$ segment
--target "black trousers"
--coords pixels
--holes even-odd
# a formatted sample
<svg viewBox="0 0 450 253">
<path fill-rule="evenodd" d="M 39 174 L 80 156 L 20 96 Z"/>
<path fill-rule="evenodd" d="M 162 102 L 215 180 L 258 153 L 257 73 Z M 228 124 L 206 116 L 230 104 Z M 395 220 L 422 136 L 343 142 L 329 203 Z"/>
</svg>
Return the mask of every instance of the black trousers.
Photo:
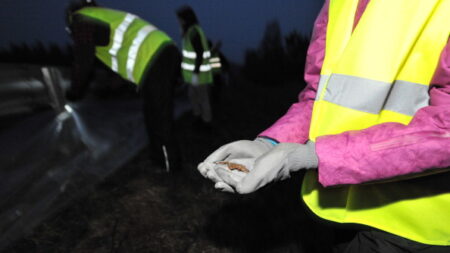
<svg viewBox="0 0 450 253">
<path fill-rule="evenodd" d="M 384 253 L 413 253 L 417 252 L 424 253 L 446 253 L 450 252 L 450 246 L 439 246 L 427 245 L 415 242 L 392 234 L 377 230 L 370 230 L 366 231 L 359 231 L 349 243 L 343 244 L 334 249 L 335 253 Z"/>
<path fill-rule="evenodd" d="M 139 88 L 143 98 L 144 114 L 145 123 L 149 140 L 149 147 L 152 160 L 165 168 L 165 159 L 164 151 L 166 152 L 171 169 L 176 169 L 179 165 L 179 154 L 176 136 L 173 131 L 174 89 L 178 81 L 180 70 L 181 59 L 179 51 L 175 45 L 169 45 L 163 48 L 145 74 Z"/>
</svg>

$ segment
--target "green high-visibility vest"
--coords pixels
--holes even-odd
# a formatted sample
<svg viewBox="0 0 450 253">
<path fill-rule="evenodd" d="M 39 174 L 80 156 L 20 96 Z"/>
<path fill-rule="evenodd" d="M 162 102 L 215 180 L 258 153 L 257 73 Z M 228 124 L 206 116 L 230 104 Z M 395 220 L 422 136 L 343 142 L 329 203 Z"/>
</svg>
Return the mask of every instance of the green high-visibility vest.
<svg viewBox="0 0 450 253">
<path fill-rule="evenodd" d="M 75 15 L 82 15 L 108 24 L 110 28 L 110 43 L 106 46 L 96 46 L 96 53 L 97 58 L 121 76 L 126 79 L 138 85 L 139 85 L 146 70 L 151 65 L 158 54 L 166 45 L 173 43 L 173 40 L 165 33 L 159 30 L 154 26 L 135 15 L 120 11 L 105 8 L 93 7 L 86 7 L 75 12 Z"/>
<path fill-rule="evenodd" d="M 202 57 L 202 62 L 200 66 L 199 73 L 199 84 L 210 84 L 213 82 L 212 71 L 211 66 L 209 60 L 211 55 L 207 41 L 206 37 L 202 29 L 197 25 L 192 25 L 188 30 L 183 38 L 183 59 L 181 64 L 182 74 L 183 78 L 186 83 L 191 83 L 192 76 L 194 72 L 195 66 L 195 61 L 197 57 Z M 198 33 L 200 37 L 202 46 L 204 51 L 202 56 L 197 56 L 192 45 L 192 40 L 195 33 Z"/>
</svg>

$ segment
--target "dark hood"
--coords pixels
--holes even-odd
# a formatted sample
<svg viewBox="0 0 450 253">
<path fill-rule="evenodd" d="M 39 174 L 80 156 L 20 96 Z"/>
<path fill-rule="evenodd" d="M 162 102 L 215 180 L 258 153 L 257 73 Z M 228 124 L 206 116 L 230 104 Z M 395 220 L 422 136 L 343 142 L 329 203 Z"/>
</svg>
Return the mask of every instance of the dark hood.
<svg viewBox="0 0 450 253">
<path fill-rule="evenodd" d="M 193 25 L 198 24 L 198 20 L 195 13 L 191 7 L 189 6 L 181 6 L 176 12 L 178 19 L 182 22 L 182 26 L 183 34 Z"/>
<path fill-rule="evenodd" d="M 69 26 L 70 26 L 71 19 L 71 15 L 78 10 L 83 9 L 81 8 L 87 7 L 98 6 L 98 5 L 95 1 L 95 0 L 88 1 L 86 0 L 78 0 L 74 1 L 71 1 L 67 6 L 65 10 L 65 17 L 66 25 Z"/>
</svg>

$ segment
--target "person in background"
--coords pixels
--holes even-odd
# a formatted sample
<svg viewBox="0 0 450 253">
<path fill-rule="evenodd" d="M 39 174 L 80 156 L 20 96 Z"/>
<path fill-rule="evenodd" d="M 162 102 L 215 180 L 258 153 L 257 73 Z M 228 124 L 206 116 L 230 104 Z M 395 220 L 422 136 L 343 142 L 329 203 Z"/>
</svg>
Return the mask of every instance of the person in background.
<svg viewBox="0 0 450 253">
<path fill-rule="evenodd" d="M 209 125 L 212 120 L 212 116 L 210 92 L 211 86 L 213 83 L 213 78 L 212 69 L 210 63 L 211 54 L 206 36 L 203 30 L 200 26 L 196 15 L 191 7 L 187 6 L 181 6 L 176 12 L 177 17 L 182 30 L 182 45 L 183 43 L 181 70 L 184 82 L 188 84 L 189 90 L 189 94 L 194 116 L 200 117 L 204 125 Z"/>
<path fill-rule="evenodd" d="M 71 85 L 67 92 L 67 100 L 74 101 L 82 99 L 88 90 L 90 75 L 94 68 L 95 57 L 124 79 L 136 85 L 138 91 L 143 99 L 144 118 L 149 140 L 150 154 L 153 161 L 167 170 L 178 166 L 178 153 L 173 131 L 173 112 L 174 88 L 178 81 L 181 57 L 178 49 L 172 39 L 165 33 L 153 25 L 133 14 L 117 10 L 100 7 L 93 1 L 81 2 L 72 2 L 66 10 L 67 29 L 74 43 L 73 48 L 74 59 L 71 78 Z"/>
<path fill-rule="evenodd" d="M 421 1 L 417 0 L 376 1 L 372 0 L 326 0 L 316 22 L 306 61 L 305 78 L 308 86 L 299 94 L 299 101 L 291 106 L 287 113 L 254 140 L 241 140 L 222 146 L 199 164 L 198 169 L 202 175 L 214 181 L 216 189 L 242 194 L 252 193 L 272 182 L 289 178 L 294 171 L 305 171 L 301 195 L 307 207 L 318 216 L 331 222 L 359 224 L 363 227 L 350 242 L 335 250 L 343 252 L 450 252 L 450 173 L 448 169 L 450 165 L 450 63 L 449 22 L 450 0 Z M 250 172 L 231 170 L 217 161 L 234 162 L 245 166 Z"/>
</svg>

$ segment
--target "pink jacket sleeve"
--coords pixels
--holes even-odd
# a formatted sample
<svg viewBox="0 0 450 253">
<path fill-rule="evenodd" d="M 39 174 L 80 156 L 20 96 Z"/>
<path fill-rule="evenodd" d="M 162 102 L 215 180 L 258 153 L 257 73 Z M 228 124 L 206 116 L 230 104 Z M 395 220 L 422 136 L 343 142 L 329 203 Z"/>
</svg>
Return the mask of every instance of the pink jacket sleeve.
<svg viewBox="0 0 450 253">
<path fill-rule="evenodd" d="M 316 149 L 319 159 L 319 181 L 324 186 L 347 184 L 357 184 L 365 182 L 421 172 L 435 168 L 443 168 L 450 167 L 450 41 L 441 54 L 440 60 L 432 81 L 432 86 L 429 92 L 430 96 L 430 105 L 419 110 L 408 125 L 404 125 L 396 123 L 384 123 L 359 131 L 350 131 L 340 134 L 319 137 L 316 142 Z"/>
<path fill-rule="evenodd" d="M 287 113 L 274 123 L 271 127 L 259 134 L 259 136 L 266 136 L 281 142 L 305 143 L 308 139 L 312 111 L 320 76 L 321 69 L 324 57 L 326 31 L 328 19 L 328 4 L 329 0 L 327 0 L 315 22 L 312 38 L 308 49 L 305 70 L 305 78 L 307 85 L 303 91 L 298 95 L 298 102 L 292 105 L 289 109 Z"/>
</svg>

